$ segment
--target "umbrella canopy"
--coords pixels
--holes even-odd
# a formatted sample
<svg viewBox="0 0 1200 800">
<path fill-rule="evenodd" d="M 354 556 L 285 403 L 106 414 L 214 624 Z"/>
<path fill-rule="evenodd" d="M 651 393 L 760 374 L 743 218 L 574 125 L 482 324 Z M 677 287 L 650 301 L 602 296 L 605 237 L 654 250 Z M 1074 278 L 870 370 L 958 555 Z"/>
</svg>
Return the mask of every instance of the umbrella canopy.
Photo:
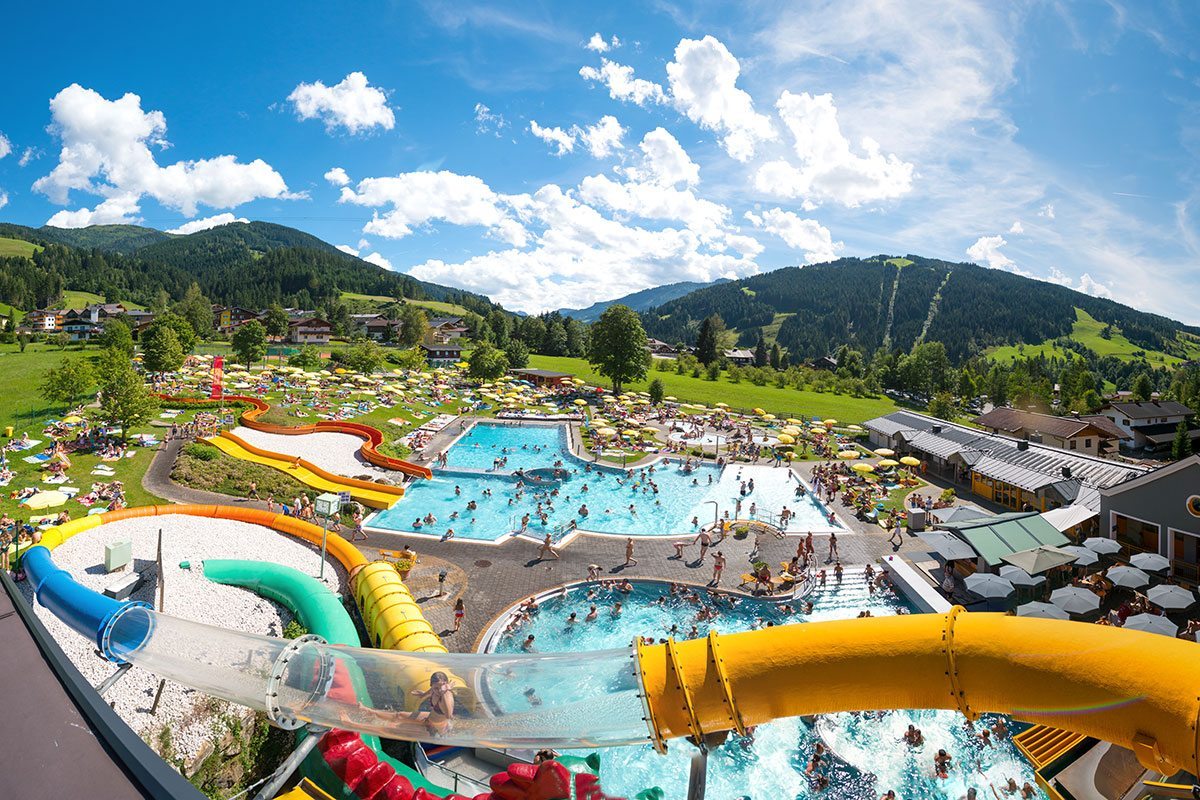
<svg viewBox="0 0 1200 800">
<path fill-rule="evenodd" d="M 1048 619 L 1069 620 L 1070 616 L 1067 612 L 1055 605 L 1050 603 L 1038 602 L 1031 602 L 1017 607 L 1016 612 L 1018 616 Z"/>
<path fill-rule="evenodd" d="M 830 418 L 823 420 L 823 424 L 828 427 L 831 427 L 837 424 L 838 420 Z"/>
<path fill-rule="evenodd" d="M 1090 567 L 1099 563 L 1099 555 L 1091 549 L 1074 545 L 1066 545 L 1059 549 L 1076 556 L 1075 566 Z"/>
<path fill-rule="evenodd" d="M 1149 584 L 1150 579 L 1147 573 L 1137 568 L 1126 566 L 1118 566 L 1108 571 L 1106 576 L 1115 586 L 1134 590 L 1142 588 Z"/>
<path fill-rule="evenodd" d="M 1196 601 L 1196 596 L 1190 591 L 1180 586 L 1174 585 L 1161 585 L 1151 588 L 1147 593 L 1147 597 L 1153 604 L 1166 611 L 1182 611 L 1191 607 Z"/>
<path fill-rule="evenodd" d="M 1121 551 L 1121 544 L 1115 540 L 1103 537 L 1089 537 L 1083 541 L 1083 546 L 1088 548 L 1101 555 L 1112 555 Z"/>
<path fill-rule="evenodd" d="M 610 427 L 601 427 L 596 430 L 596 434 L 603 436 L 611 436 L 617 433 L 617 431 Z"/>
<path fill-rule="evenodd" d="M 856 450 L 844 450 L 837 453 L 837 457 L 841 459 L 846 459 L 846 460 L 858 458 L 860 453 Z"/>
<path fill-rule="evenodd" d="M 856 424 L 852 424 L 847 426 L 847 430 L 854 431 L 862 431 L 863 429 L 862 427 Z"/>
<path fill-rule="evenodd" d="M 961 560 L 972 560 L 977 558 L 977 554 L 966 542 L 951 534 L 939 532 L 917 534 L 918 538 L 934 553 L 946 561 Z"/>
<path fill-rule="evenodd" d="M 753 413 L 757 415 L 762 415 L 766 413 L 762 408 L 757 407 L 753 409 Z"/>
<path fill-rule="evenodd" d="M 1056 590 L 1052 593 L 1050 599 L 1052 603 L 1069 614 L 1076 615 L 1085 615 L 1099 610 L 1100 599 L 1097 595 L 1090 591 L 1081 587 L 1068 586 Z"/>
<path fill-rule="evenodd" d="M 1148 572 L 1163 572 L 1170 568 L 1170 562 L 1164 557 L 1155 553 L 1140 553 L 1131 557 L 1130 561 L 1132 565 Z"/>
<path fill-rule="evenodd" d="M 886 458 L 878 462 L 878 466 L 886 468 L 894 467 L 899 465 L 899 462 L 889 458 Z"/>
<path fill-rule="evenodd" d="M 1163 616 L 1143 613 L 1128 617 L 1124 624 L 1123 628 L 1173 637 L 1177 636 L 1179 627 Z"/>
<path fill-rule="evenodd" d="M 783 444 L 794 444 L 795 440 L 794 436 L 785 433 L 781 433 L 778 437 L 779 442 Z"/>
<path fill-rule="evenodd" d="M 21 505 L 25 506 L 31 509 L 42 509 L 60 506 L 66 503 L 68 499 L 67 495 L 60 491 L 53 490 L 49 491 L 41 491 L 22 501 Z"/>
<path fill-rule="evenodd" d="M 587 401 L 581 398 L 578 398 L 573 401 L 573 405 L 580 406 L 587 406 Z"/>
<path fill-rule="evenodd" d="M 868 473 L 874 471 L 874 466 L 870 464 L 866 463 L 857 463 L 851 468 L 858 472 L 863 473 Z"/>
<path fill-rule="evenodd" d="M 1076 556 L 1063 550 L 1052 546 L 1041 546 L 1035 548 L 1010 554 L 1002 557 L 1003 561 L 1009 564 L 1020 568 L 1033 576 L 1067 564 L 1074 563 Z"/>
<path fill-rule="evenodd" d="M 975 595 L 988 599 L 1002 599 L 1011 596 L 1015 591 L 1015 585 L 1007 578 L 989 573 L 974 573 L 965 579 L 966 588 Z"/>
<path fill-rule="evenodd" d="M 874 451 L 877 455 L 885 457 L 890 457 L 895 455 L 895 451 L 891 449 L 887 448 L 880 448 Z"/>
<path fill-rule="evenodd" d="M 999 574 L 1010 581 L 1013 585 L 1018 587 L 1033 588 L 1047 582 L 1045 576 L 1033 576 L 1016 566 L 1007 565 L 1000 568 Z"/>
<path fill-rule="evenodd" d="M 900 459 L 900 463 L 905 465 L 914 467 L 920 465 L 920 460 L 912 456 L 905 456 Z"/>
</svg>

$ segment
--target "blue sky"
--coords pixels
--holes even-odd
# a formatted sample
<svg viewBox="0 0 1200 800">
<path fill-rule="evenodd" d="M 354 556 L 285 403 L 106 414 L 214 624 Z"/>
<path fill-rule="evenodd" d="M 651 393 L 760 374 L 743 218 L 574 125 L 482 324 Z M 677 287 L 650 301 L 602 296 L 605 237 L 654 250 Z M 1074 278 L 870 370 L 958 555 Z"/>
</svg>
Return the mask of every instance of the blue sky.
<svg viewBox="0 0 1200 800">
<path fill-rule="evenodd" d="M 509 308 L 530 311 L 576 306 L 676 280 L 711 280 L 845 256 L 913 253 L 1010 269 L 1200 325 L 1200 8 L 1191 3 L 829 1 L 791 3 L 453 3 L 217 5 L 193 16 L 163 4 L 128 16 L 74 3 L 10 10 L 8 23 L 35 35 L 8 37 L 0 62 L 8 78 L 0 118 L 0 219 L 32 225 L 130 221 L 182 231 L 237 219 L 260 219 L 299 227 L 387 267 L 489 294 Z"/>
</svg>

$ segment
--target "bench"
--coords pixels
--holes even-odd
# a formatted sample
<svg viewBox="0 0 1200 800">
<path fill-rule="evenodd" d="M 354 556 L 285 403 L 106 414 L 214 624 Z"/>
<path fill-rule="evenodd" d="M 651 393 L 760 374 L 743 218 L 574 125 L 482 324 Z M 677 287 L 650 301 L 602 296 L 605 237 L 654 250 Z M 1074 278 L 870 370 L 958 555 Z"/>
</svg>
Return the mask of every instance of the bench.
<svg viewBox="0 0 1200 800">
<path fill-rule="evenodd" d="M 103 588 L 104 595 L 117 600 L 124 600 L 128 599 L 141 583 L 142 575 L 137 572 L 132 572 L 121 577 L 117 580 Z"/>
</svg>

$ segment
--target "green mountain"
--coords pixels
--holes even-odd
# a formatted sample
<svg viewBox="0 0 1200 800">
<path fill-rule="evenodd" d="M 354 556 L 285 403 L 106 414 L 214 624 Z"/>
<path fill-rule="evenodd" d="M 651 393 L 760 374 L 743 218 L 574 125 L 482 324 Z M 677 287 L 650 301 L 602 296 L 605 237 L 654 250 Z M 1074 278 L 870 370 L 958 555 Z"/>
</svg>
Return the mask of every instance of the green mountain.
<svg viewBox="0 0 1200 800">
<path fill-rule="evenodd" d="M 879 256 L 864 259 L 846 258 L 825 264 L 787 268 L 695 291 L 642 313 L 648 334 L 666 341 L 694 341 L 700 321 L 710 314 L 720 314 L 728 327 L 737 330 L 742 345 L 753 344 L 762 330 L 796 357 L 810 358 L 830 353 L 844 343 L 869 354 L 879 348 L 907 351 L 921 341 L 941 341 L 955 363 L 997 347 L 1070 339 L 1082 318 L 1108 326 L 1136 348 L 1184 359 L 1200 356 L 1200 329 L 1069 288 L 967 263 L 953 263 L 912 255 L 902 258 Z"/>
<path fill-rule="evenodd" d="M 722 278 L 710 283 L 685 281 L 649 288 L 618 298 L 595 303 L 585 309 L 559 309 L 558 314 L 572 317 L 583 322 L 594 322 L 608 307 L 618 304 L 624 305 L 636 311 L 644 311 L 709 286 L 727 282 L 727 279 Z"/>
<path fill-rule="evenodd" d="M 100 225 L 73 229 L 44 226 L 37 229 L 0 222 L 0 236 L 41 242 L 67 245 L 75 248 L 101 250 L 107 252 L 130 253 L 147 246 L 171 239 L 171 235 L 156 229 L 133 225 Z"/>
<path fill-rule="evenodd" d="M 339 302 L 344 292 L 455 303 L 482 314 L 496 307 L 481 295 L 426 282 L 370 264 L 302 231 L 270 223 L 254 222 L 225 225 L 186 235 L 172 235 L 132 225 L 100 226 L 79 229 L 37 228 L 0 223 L 0 237 L 35 243 L 43 248 L 29 256 L 0 257 L 0 302 L 27 309 L 44 307 L 57 301 L 66 289 L 100 295 L 111 301 L 122 300 L 153 306 L 164 291 L 170 299 L 179 299 L 194 281 L 213 302 L 259 308 L 274 302 L 305 308 L 320 308 Z"/>
</svg>

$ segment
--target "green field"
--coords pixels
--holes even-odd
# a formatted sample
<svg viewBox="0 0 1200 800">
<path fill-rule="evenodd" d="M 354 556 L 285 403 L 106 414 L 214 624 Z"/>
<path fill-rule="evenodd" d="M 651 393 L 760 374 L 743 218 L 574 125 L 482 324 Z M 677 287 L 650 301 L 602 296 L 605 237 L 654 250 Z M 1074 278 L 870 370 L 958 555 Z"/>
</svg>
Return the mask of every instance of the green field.
<svg viewBox="0 0 1200 800">
<path fill-rule="evenodd" d="M 887 259 L 885 263 L 892 264 L 900 268 L 913 264 L 914 262 L 905 258 L 896 257 L 894 258 Z"/>
<path fill-rule="evenodd" d="M 23 257 L 27 258 L 44 248 L 40 246 L 23 240 L 0 237 L 0 257 Z"/>
<path fill-rule="evenodd" d="M 782 418 L 804 415 L 836 419 L 844 423 L 858 423 L 896 410 L 896 405 L 887 397 L 861 398 L 807 390 L 783 389 L 772 386 L 756 386 L 746 381 L 734 385 L 724 377 L 716 381 L 668 372 L 657 372 L 652 369 L 647 380 L 628 385 L 629 390 L 643 391 L 654 378 L 661 378 L 667 395 L 675 396 L 681 401 L 712 405 L 723 402 L 740 409 L 761 408 Z M 609 382 L 601 377 L 582 359 L 533 355 L 529 367 L 572 373 L 585 381 L 607 387 Z"/>
<path fill-rule="evenodd" d="M 1133 354 L 1143 349 L 1124 337 L 1117 328 L 1107 340 L 1100 335 L 1105 326 L 1082 309 L 1076 308 L 1076 318 L 1070 337 L 1102 356 L 1113 356 L 1129 362 L 1139 357 Z M 1065 358 L 1065 351 L 1050 340 L 1040 344 L 1019 346 L 1014 345 L 991 348 L 985 353 L 992 360 L 1003 363 L 1010 363 L 1019 356 L 1029 357 L 1039 355 L 1051 357 Z M 1159 351 L 1145 351 L 1145 358 L 1150 362 L 1174 367 L 1184 359 Z M 1188 350 L 1190 358 L 1200 358 L 1200 341 L 1190 337 L 1181 336 L 1181 341 Z"/>
<path fill-rule="evenodd" d="M 461 316 L 469 312 L 460 305 L 438 301 L 428 300 L 416 300 L 408 299 L 407 303 L 424 308 L 436 315 L 444 315 Z M 375 307 L 382 306 L 394 302 L 394 298 L 386 296 L 361 294 L 348 292 L 342 292 L 341 298 L 350 303 Z"/>
</svg>

